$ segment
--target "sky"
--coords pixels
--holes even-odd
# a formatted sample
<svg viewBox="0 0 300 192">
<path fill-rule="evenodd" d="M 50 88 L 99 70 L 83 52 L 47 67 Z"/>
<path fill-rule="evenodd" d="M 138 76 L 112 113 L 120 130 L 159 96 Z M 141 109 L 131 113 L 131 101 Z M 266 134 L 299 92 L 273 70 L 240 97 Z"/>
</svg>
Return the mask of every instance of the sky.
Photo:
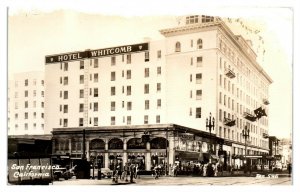
<svg viewBox="0 0 300 192">
<path fill-rule="evenodd" d="M 13 73 L 37 70 L 44 70 L 44 63 L 45 55 L 89 49 L 95 49 L 142 42 L 145 37 L 149 37 L 153 40 L 158 40 L 163 39 L 158 30 L 177 26 L 178 16 L 190 14 L 189 12 L 166 14 L 156 14 L 133 15 L 122 13 L 110 13 L 103 11 L 79 9 L 37 8 L 19 8 L 9 7 L 8 30 L 8 73 L 10 78 Z M 269 134 L 281 137 L 290 137 L 292 126 L 292 50 L 293 10 L 286 8 L 240 8 L 224 7 L 222 8 L 213 8 L 200 10 L 198 14 L 204 14 L 223 17 L 226 22 L 235 34 L 240 34 L 246 39 L 251 39 L 253 44 L 253 48 L 257 53 L 257 60 L 273 80 L 269 90 Z M 231 22 L 226 18 L 232 18 Z M 254 33 L 257 29 L 260 33 Z M 238 23 L 235 19 L 239 19 Z M 248 29 L 252 29 L 251 33 Z"/>
</svg>

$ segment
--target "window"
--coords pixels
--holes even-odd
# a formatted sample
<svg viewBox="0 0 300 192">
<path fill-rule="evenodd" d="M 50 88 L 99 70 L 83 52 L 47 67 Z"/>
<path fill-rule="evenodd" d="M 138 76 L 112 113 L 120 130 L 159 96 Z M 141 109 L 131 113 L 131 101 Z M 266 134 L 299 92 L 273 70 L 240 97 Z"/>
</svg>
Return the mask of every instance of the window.
<svg viewBox="0 0 300 192">
<path fill-rule="evenodd" d="M 18 114 L 16 112 L 15 116 L 15 120 L 19 119 L 18 118 Z"/>
<path fill-rule="evenodd" d="M 95 73 L 94 76 L 94 82 L 98 82 L 98 73 Z"/>
<path fill-rule="evenodd" d="M 201 118 L 201 108 L 196 108 L 196 118 Z"/>
<path fill-rule="evenodd" d="M 219 121 L 222 121 L 222 109 L 219 109 Z"/>
<path fill-rule="evenodd" d="M 41 97 L 44 97 L 44 91 L 41 91 Z"/>
<path fill-rule="evenodd" d="M 60 91 L 60 99 L 62 96 L 62 91 Z"/>
<path fill-rule="evenodd" d="M 15 109 L 18 109 L 18 104 L 19 103 L 15 102 Z"/>
<path fill-rule="evenodd" d="M 94 126 L 98 126 L 98 117 L 94 117 Z"/>
<path fill-rule="evenodd" d="M 224 101 L 223 99 L 224 103 L 224 106 L 226 106 L 226 95 L 224 95 Z"/>
<path fill-rule="evenodd" d="M 219 103 L 222 104 L 222 94 L 223 93 L 219 92 Z"/>
<path fill-rule="evenodd" d="M 116 79 L 116 72 L 111 72 L 111 81 L 115 81 Z"/>
<path fill-rule="evenodd" d="M 15 98 L 18 98 L 18 92 L 15 92 Z"/>
<path fill-rule="evenodd" d="M 192 98 L 193 92 L 191 89 L 190 94 L 190 98 Z"/>
<path fill-rule="evenodd" d="M 66 62 L 64 62 L 64 71 L 68 71 L 68 63 Z"/>
<path fill-rule="evenodd" d="M 122 101 L 122 108 L 124 108 L 125 104 L 124 105 L 124 101 Z"/>
<path fill-rule="evenodd" d="M 80 75 L 80 84 L 83 84 L 84 82 L 84 75 Z"/>
<path fill-rule="evenodd" d="M 24 119 L 28 119 L 28 113 L 26 111 L 24 114 Z"/>
<path fill-rule="evenodd" d="M 156 123 L 160 123 L 160 115 L 157 115 L 156 118 Z"/>
<path fill-rule="evenodd" d="M 191 24 L 198 23 L 199 22 L 198 15 L 192 15 L 194 16 L 190 16 L 186 17 L 186 24 Z"/>
<path fill-rule="evenodd" d="M 112 57 L 111 58 L 111 64 L 112 66 L 116 64 L 116 57 L 114 56 Z"/>
<path fill-rule="evenodd" d="M 202 100 L 202 90 L 196 90 L 196 100 Z"/>
<path fill-rule="evenodd" d="M 190 108 L 189 113 L 190 116 L 192 116 L 192 108 Z"/>
<path fill-rule="evenodd" d="M 203 43 L 202 39 L 198 39 L 197 42 L 197 49 L 202 49 L 203 47 Z"/>
<path fill-rule="evenodd" d="M 203 57 L 201 56 L 202 57 L 197 57 L 197 67 L 202 67 L 202 65 Z"/>
<path fill-rule="evenodd" d="M 68 85 L 68 77 L 64 77 L 63 85 Z"/>
<path fill-rule="evenodd" d="M 98 88 L 94 88 L 94 97 L 98 97 Z"/>
<path fill-rule="evenodd" d="M 127 125 L 131 125 L 131 116 L 127 116 Z"/>
<path fill-rule="evenodd" d="M 36 79 L 33 79 L 33 85 L 36 85 Z"/>
<path fill-rule="evenodd" d="M 157 58 L 160 59 L 161 59 L 161 50 L 158 50 L 157 53 Z"/>
<path fill-rule="evenodd" d="M 34 120 L 36 117 L 36 112 L 34 112 L 33 114 Z"/>
<path fill-rule="evenodd" d="M 84 61 L 80 61 L 80 69 L 84 69 Z"/>
<path fill-rule="evenodd" d="M 115 125 L 115 116 L 112 116 L 111 119 L 111 125 Z"/>
<path fill-rule="evenodd" d="M 131 95 L 131 86 L 127 86 L 127 95 Z"/>
<path fill-rule="evenodd" d="M 161 67 L 157 67 L 157 75 L 161 75 Z"/>
<path fill-rule="evenodd" d="M 28 98 L 28 91 L 26 90 L 24 94 L 26 98 L 27 96 Z"/>
<path fill-rule="evenodd" d="M 131 55 L 129 53 L 127 56 L 127 64 L 131 64 Z"/>
<path fill-rule="evenodd" d="M 25 108 L 28 108 L 28 101 L 25 101 Z"/>
<path fill-rule="evenodd" d="M 148 115 L 144 115 L 144 124 L 148 124 Z"/>
<path fill-rule="evenodd" d="M 68 105 L 64 105 L 63 107 L 63 111 L 64 113 L 68 113 Z"/>
<path fill-rule="evenodd" d="M 149 84 L 145 84 L 144 87 L 144 92 L 145 94 L 149 94 Z"/>
<path fill-rule="evenodd" d="M 82 104 L 79 104 L 79 112 L 83 112 L 84 108 L 84 104 L 80 103 Z"/>
<path fill-rule="evenodd" d="M 157 83 L 157 92 L 161 92 L 161 83 Z"/>
<path fill-rule="evenodd" d="M 28 79 L 26 79 L 25 82 L 25 86 L 28 86 Z"/>
<path fill-rule="evenodd" d="M 68 91 L 64 91 L 64 99 L 68 99 Z"/>
<path fill-rule="evenodd" d="M 82 89 L 79 90 L 80 94 L 79 92 L 79 98 L 84 98 L 84 90 Z"/>
<path fill-rule="evenodd" d="M 219 85 L 222 86 L 222 75 L 219 75 Z"/>
<path fill-rule="evenodd" d="M 148 62 L 149 60 L 149 51 L 146 51 L 145 54 L 145 62 Z"/>
<path fill-rule="evenodd" d="M 193 40 L 191 40 L 190 43 L 191 47 L 193 47 Z"/>
<path fill-rule="evenodd" d="M 175 47 L 175 52 L 180 52 L 181 50 L 181 46 L 180 42 L 176 42 Z"/>
<path fill-rule="evenodd" d="M 145 68 L 144 75 L 145 77 L 149 77 L 149 68 Z"/>
<path fill-rule="evenodd" d="M 132 110 L 132 102 L 127 102 L 127 110 Z"/>
<path fill-rule="evenodd" d="M 95 59 L 94 60 L 94 68 L 98 68 L 98 58 L 97 58 Z"/>
<path fill-rule="evenodd" d="M 112 101 L 111 104 L 111 111 L 115 111 L 115 107 L 116 105 L 115 101 Z"/>
<path fill-rule="evenodd" d="M 36 129 L 36 123 L 33 124 L 34 129 Z"/>
<path fill-rule="evenodd" d="M 190 74 L 190 82 L 192 82 L 192 74 Z"/>
<path fill-rule="evenodd" d="M 25 130 L 28 130 L 28 124 L 26 123 L 24 124 Z"/>
<path fill-rule="evenodd" d="M 94 102 L 94 111 L 98 111 L 98 103 L 96 102 Z"/>
<path fill-rule="evenodd" d="M 145 110 L 148 110 L 149 108 L 149 100 L 145 100 Z"/>
<path fill-rule="evenodd" d="M 41 118 L 44 118 L 44 113 L 41 113 Z"/>
<path fill-rule="evenodd" d="M 126 77 L 127 79 L 131 79 L 131 70 L 127 70 L 126 73 Z"/>
<path fill-rule="evenodd" d="M 116 93 L 116 91 L 115 87 L 111 87 L 111 96 L 114 96 Z"/>
<path fill-rule="evenodd" d="M 201 84 L 202 82 L 202 73 L 198 74 L 196 74 L 196 82 L 197 84 Z"/>
<path fill-rule="evenodd" d="M 160 109 L 161 107 L 161 99 L 157 99 L 157 108 Z"/>
<path fill-rule="evenodd" d="M 193 57 L 191 57 L 190 64 L 192 67 L 193 63 Z"/>
<path fill-rule="evenodd" d="M 83 118 L 79 118 L 79 126 L 83 126 Z"/>
<path fill-rule="evenodd" d="M 63 119 L 63 127 L 67 127 L 68 125 L 68 119 Z"/>
</svg>

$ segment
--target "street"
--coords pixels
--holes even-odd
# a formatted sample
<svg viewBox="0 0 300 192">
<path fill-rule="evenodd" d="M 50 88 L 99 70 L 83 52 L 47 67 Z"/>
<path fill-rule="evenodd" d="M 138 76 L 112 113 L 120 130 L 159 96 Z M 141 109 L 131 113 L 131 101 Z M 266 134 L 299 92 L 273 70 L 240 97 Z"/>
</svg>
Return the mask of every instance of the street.
<svg viewBox="0 0 300 192">
<path fill-rule="evenodd" d="M 189 176 L 173 177 L 161 177 L 155 181 L 154 177 L 148 176 L 143 176 L 139 179 L 134 180 L 135 183 L 128 183 L 121 181 L 117 184 L 113 184 L 111 179 L 104 179 L 100 180 L 86 179 L 88 180 L 80 179 L 75 179 L 56 181 L 53 182 L 53 185 L 120 185 L 124 184 L 129 185 L 292 185 L 292 177 L 280 177 L 276 178 L 268 177 L 193 177 Z"/>
</svg>

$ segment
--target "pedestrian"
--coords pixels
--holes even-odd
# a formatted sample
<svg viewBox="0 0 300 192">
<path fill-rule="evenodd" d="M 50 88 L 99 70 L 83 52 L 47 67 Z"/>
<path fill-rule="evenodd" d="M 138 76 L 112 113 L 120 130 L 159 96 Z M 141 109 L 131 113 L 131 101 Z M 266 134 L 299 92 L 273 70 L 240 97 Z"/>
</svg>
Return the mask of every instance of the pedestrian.
<svg viewBox="0 0 300 192">
<path fill-rule="evenodd" d="M 289 175 L 290 175 L 292 171 L 292 166 L 290 162 L 288 165 L 288 171 Z"/>
<path fill-rule="evenodd" d="M 133 179 L 135 174 L 135 165 L 133 164 L 131 164 L 129 168 L 130 172 L 130 183 L 133 183 Z"/>
<path fill-rule="evenodd" d="M 158 166 L 155 166 L 153 170 L 154 171 L 154 175 L 155 179 L 158 179 Z"/>
<path fill-rule="evenodd" d="M 140 165 L 136 164 L 135 169 L 135 179 L 139 178 L 139 166 Z"/>
<path fill-rule="evenodd" d="M 123 181 L 124 179 L 127 183 L 128 181 L 128 177 L 127 179 L 128 172 L 129 166 L 128 168 L 128 163 L 125 163 L 123 171 L 123 177 L 122 175 Z"/>
<path fill-rule="evenodd" d="M 207 164 L 206 163 L 203 167 L 203 175 L 205 178 L 207 169 Z"/>
</svg>

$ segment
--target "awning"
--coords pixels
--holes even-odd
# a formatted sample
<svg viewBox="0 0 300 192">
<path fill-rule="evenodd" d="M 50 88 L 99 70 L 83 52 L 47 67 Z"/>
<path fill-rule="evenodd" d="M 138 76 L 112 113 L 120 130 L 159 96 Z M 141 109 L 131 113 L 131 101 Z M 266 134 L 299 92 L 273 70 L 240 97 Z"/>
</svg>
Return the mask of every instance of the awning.
<svg viewBox="0 0 300 192">
<path fill-rule="evenodd" d="M 198 152 L 188 152 L 184 151 L 186 152 L 178 152 L 177 151 L 176 156 L 178 159 L 179 160 L 195 161 L 199 160 L 200 156 L 200 153 Z"/>
</svg>

